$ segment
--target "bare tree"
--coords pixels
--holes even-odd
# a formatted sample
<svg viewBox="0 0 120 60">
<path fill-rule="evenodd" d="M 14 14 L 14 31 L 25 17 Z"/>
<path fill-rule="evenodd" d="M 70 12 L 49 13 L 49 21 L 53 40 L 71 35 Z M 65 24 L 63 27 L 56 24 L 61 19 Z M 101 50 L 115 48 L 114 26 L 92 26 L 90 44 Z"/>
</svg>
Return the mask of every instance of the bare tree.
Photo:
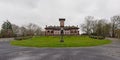
<svg viewBox="0 0 120 60">
<path fill-rule="evenodd" d="M 92 34 L 92 30 L 93 26 L 92 28 L 94 17 L 90 16 L 86 16 L 88 17 L 85 17 L 85 23 L 81 25 L 82 29 L 82 32 L 83 30 L 86 34 L 90 35 L 91 32 Z"/>
<path fill-rule="evenodd" d="M 111 33 L 111 23 L 106 23 L 104 27 L 103 25 L 104 32 L 104 36 L 111 36 L 110 31 Z"/>
<path fill-rule="evenodd" d="M 22 26 L 21 28 L 20 26 L 20 34 L 23 36 L 27 36 L 27 31 L 26 27 Z"/>
<path fill-rule="evenodd" d="M 92 33 L 92 35 L 105 36 L 109 36 L 111 27 L 110 24 L 110 23 L 105 22 L 108 20 L 104 19 L 97 19 L 95 20 L 92 16 L 88 16 L 84 19 L 86 20 L 84 24 L 81 25 L 82 29 L 82 32 L 83 30 L 86 34 L 91 35 Z"/>
<path fill-rule="evenodd" d="M 18 26 L 14 24 L 12 24 L 12 29 L 14 34 L 17 34 L 19 31 L 19 26 Z"/>
<path fill-rule="evenodd" d="M 40 33 L 41 32 L 41 28 L 37 25 L 32 23 L 29 23 L 26 28 L 27 28 L 27 30 L 30 36 L 31 35 L 36 35 Z"/>
<path fill-rule="evenodd" d="M 105 33 L 106 29 L 105 31 L 106 26 L 105 28 L 106 24 L 107 24 L 105 19 L 100 19 L 97 24 L 96 27 L 97 25 L 97 30 L 96 31 L 97 35 L 104 36 L 105 36 Z"/>
<path fill-rule="evenodd" d="M 92 32 L 91 33 L 95 34 L 96 32 L 97 27 L 97 23 L 98 21 L 97 20 L 93 20 L 92 22 L 91 20 L 91 30 Z"/>
<path fill-rule="evenodd" d="M 42 35 L 42 32 L 40 27 L 37 27 L 35 31 L 34 30 L 35 34 L 36 35 Z"/>
</svg>

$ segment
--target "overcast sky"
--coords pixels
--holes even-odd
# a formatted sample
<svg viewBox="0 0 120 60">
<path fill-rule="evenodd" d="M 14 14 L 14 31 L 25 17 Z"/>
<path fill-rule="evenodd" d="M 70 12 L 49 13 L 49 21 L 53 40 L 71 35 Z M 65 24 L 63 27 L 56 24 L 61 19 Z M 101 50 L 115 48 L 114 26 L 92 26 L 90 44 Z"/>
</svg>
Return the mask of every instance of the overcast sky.
<svg viewBox="0 0 120 60">
<path fill-rule="evenodd" d="M 59 25 L 59 23 L 58 19 L 61 18 L 66 18 L 65 24 L 68 25 L 79 25 L 84 22 L 84 17 L 87 16 L 95 16 L 97 18 L 103 18 L 107 19 L 114 15 L 119 15 L 120 13 L 120 0 L 0 0 L 0 25 L 5 21 L 8 19 L 11 23 L 16 24 L 20 26 L 28 23 L 33 23 L 37 24 L 42 27 L 45 27 L 45 25 Z"/>
</svg>

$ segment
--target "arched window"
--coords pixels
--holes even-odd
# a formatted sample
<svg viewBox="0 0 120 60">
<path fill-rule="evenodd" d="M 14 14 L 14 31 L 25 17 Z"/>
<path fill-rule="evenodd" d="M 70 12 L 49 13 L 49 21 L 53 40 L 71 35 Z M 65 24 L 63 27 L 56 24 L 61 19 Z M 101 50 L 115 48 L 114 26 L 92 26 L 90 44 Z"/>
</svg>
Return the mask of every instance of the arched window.
<svg viewBox="0 0 120 60">
<path fill-rule="evenodd" d="M 49 33 L 51 31 L 46 31 Z"/>
<path fill-rule="evenodd" d="M 77 33 L 76 29 L 74 32 L 75 33 Z"/>
<path fill-rule="evenodd" d="M 70 32 L 73 33 L 73 31 Z"/>
<path fill-rule="evenodd" d="M 50 32 L 53 33 L 53 31 Z"/>
</svg>

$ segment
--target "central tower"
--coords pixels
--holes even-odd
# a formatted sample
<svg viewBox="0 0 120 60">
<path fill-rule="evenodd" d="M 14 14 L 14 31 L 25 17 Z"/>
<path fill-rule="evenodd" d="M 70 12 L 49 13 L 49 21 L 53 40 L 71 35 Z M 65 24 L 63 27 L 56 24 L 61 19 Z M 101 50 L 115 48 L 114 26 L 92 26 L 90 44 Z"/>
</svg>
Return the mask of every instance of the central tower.
<svg viewBox="0 0 120 60">
<path fill-rule="evenodd" d="M 65 18 L 59 18 L 60 23 L 60 27 L 64 27 L 64 24 Z"/>
</svg>

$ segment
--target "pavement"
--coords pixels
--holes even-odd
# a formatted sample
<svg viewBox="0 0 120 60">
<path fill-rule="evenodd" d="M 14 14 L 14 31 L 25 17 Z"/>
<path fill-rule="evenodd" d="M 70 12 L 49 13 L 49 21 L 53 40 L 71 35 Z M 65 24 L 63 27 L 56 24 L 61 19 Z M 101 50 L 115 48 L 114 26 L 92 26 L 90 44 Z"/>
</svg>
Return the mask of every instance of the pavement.
<svg viewBox="0 0 120 60">
<path fill-rule="evenodd" d="M 0 39 L 0 60 L 120 60 L 120 40 L 112 38 L 107 38 L 113 41 L 111 44 L 104 45 L 102 46 L 89 47 L 85 47 L 69 48 L 38 48 L 24 47 L 12 46 L 10 45 L 10 41 L 14 39 L 11 38 L 3 38 L 5 39 Z"/>
</svg>

